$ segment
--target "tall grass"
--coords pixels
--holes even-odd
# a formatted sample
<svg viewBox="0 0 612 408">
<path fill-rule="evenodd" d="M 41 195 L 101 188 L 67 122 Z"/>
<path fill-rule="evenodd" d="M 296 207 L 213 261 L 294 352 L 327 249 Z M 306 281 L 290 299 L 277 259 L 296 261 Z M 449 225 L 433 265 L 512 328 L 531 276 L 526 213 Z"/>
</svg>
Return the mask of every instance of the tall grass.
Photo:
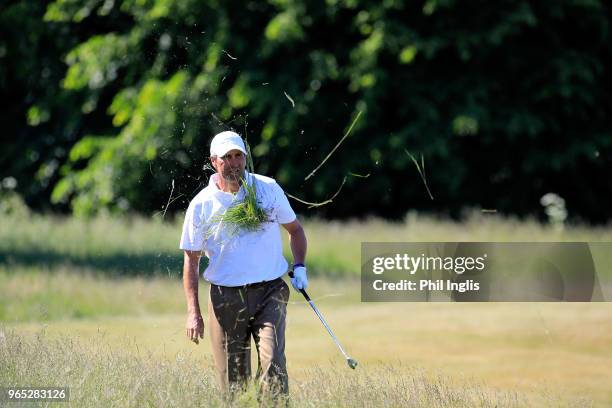
<svg viewBox="0 0 612 408">
<path fill-rule="evenodd" d="M 395 305 L 359 303 L 359 280 L 345 278 L 359 275 L 361 241 L 612 241 L 612 230 L 607 227 L 568 226 L 562 231 L 536 222 L 473 214 L 460 223 L 411 214 L 402 222 L 395 223 L 379 220 L 340 222 L 309 220 L 303 221 L 309 240 L 308 263 L 314 275 L 339 275 L 344 279 L 313 278 L 311 293 L 341 339 L 362 364 L 354 373 L 344 367 L 300 370 L 339 356 L 311 311 L 299 296 L 291 296 L 288 332 L 288 350 L 292 406 L 581 406 L 589 402 L 558 400 L 537 390 L 534 395 L 525 384 L 540 388 L 549 378 L 554 389 L 565 396 L 573 392 L 592 397 L 602 406 L 610 406 L 610 310 L 607 304 L 537 305 L 519 304 L 399 304 Z M 210 362 L 188 353 L 182 342 L 185 307 L 181 284 L 175 277 L 180 276 L 182 257 L 177 245 L 183 219 L 160 219 L 99 217 L 91 220 L 33 215 L 4 217 L 0 229 L 0 322 L 20 331 L 20 335 L 0 327 L 0 385 L 70 385 L 72 406 L 219 406 L 226 403 L 216 389 Z M 521 390 L 520 395 L 497 392 L 469 381 L 457 380 L 457 372 L 467 372 L 505 389 Z M 453 380 L 401 367 L 408 361 L 449 373 Z M 257 400 L 252 388 L 234 401 L 234 405 L 251 406 Z M 126 333 L 139 341 L 117 347 L 117 337 Z M 24 334 L 38 329 L 44 322 L 50 335 L 31 336 Z M 168 342 L 168 353 L 152 349 Z M 107 340 L 95 335 L 100 329 L 109 333 Z M 201 300 L 205 299 L 206 288 L 201 286 Z"/>
<path fill-rule="evenodd" d="M 132 315 L 136 316 L 175 313 L 183 313 L 185 309 L 184 297 L 180 281 L 161 277 L 125 277 L 110 279 L 102 277 L 95 270 L 61 266 L 54 269 L 28 266 L 21 266 L 9 268 L 0 264 L 0 321 L 7 322 L 38 321 L 44 322 L 60 319 L 83 319 L 104 316 Z M 203 294 L 206 288 L 201 287 Z"/>
<path fill-rule="evenodd" d="M 32 215 L 26 219 L 11 216 L 3 217 L 0 232 L 0 264 L 6 265 L 9 269 L 16 266 L 44 267 L 48 269 L 54 269 L 61 266 L 77 267 L 107 275 L 154 275 L 179 276 L 181 269 L 182 256 L 179 249 L 180 229 L 179 221 L 173 222 L 163 222 L 158 218 L 147 219 L 140 217 L 116 218 L 108 216 L 101 216 L 94 219 Z"/>
<path fill-rule="evenodd" d="M 94 342 L 87 346 L 69 337 L 50 339 L 42 331 L 33 336 L 23 336 L 0 327 L 0 383 L 6 386 L 70 387 L 70 406 L 79 407 L 102 406 L 106 407 L 229 406 L 245 407 L 268 406 L 273 401 L 265 400 L 258 404 L 256 386 L 252 386 L 244 393 L 235 396 L 231 403 L 217 386 L 210 362 L 193 355 L 180 353 L 170 359 L 151 358 L 148 352 L 133 343 L 127 343 L 120 349 L 110 348 L 102 342 Z M 469 380 L 453 381 L 445 377 L 395 365 L 349 371 L 343 367 L 309 370 L 306 381 L 291 381 L 289 402 L 292 407 L 480 407 L 575 406 L 576 401 L 569 402 L 549 397 L 543 394 L 528 399 L 515 393 L 492 390 Z"/>
</svg>

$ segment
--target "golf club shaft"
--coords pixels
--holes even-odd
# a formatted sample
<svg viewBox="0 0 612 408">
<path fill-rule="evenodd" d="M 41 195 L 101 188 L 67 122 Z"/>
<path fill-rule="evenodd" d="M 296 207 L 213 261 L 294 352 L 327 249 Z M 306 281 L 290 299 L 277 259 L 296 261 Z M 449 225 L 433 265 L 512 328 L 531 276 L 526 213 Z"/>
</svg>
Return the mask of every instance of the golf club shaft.
<svg viewBox="0 0 612 408">
<path fill-rule="evenodd" d="M 343 348 L 331 329 L 326 321 L 316 306 L 307 293 L 304 289 L 298 289 L 302 294 L 311 307 L 322 323 L 328 332 L 339 349 L 347 360 L 350 358 Z M 293 279 L 293 272 L 290 272 L 289 275 Z"/>
<path fill-rule="evenodd" d="M 328 324 L 322 315 L 317 308 L 313 301 L 307 299 L 311 307 L 319 318 L 322 323 L 327 330 L 331 337 L 346 359 L 350 358 L 343 348 L 338 340 L 335 336 Z M 302 288 L 301 292 L 305 295 L 305 291 Z"/>
</svg>

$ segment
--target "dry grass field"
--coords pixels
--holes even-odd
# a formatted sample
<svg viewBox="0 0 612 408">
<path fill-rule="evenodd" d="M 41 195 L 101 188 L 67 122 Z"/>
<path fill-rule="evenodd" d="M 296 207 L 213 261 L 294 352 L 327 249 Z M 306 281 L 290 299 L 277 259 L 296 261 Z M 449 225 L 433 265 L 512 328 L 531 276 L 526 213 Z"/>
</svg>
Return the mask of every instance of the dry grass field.
<svg viewBox="0 0 612 408">
<path fill-rule="evenodd" d="M 314 314 L 298 294 L 293 291 L 289 306 L 287 352 L 293 406 L 612 406 L 612 303 L 362 303 L 354 262 L 358 262 L 360 240 L 490 240 L 567 240 L 607 241 L 612 235 L 609 229 L 569 228 L 561 234 L 537 223 L 498 219 L 466 220 L 463 224 L 426 219 L 394 224 L 377 221 L 343 224 L 312 221 L 305 224 L 311 238 L 311 257 L 318 270 L 308 290 L 349 353 L 360 362 L 355 372 L 349 368 Z M 196 346 L 184 338 L 185 305 L 178 271 L 174 269 L 181 255 L 175 250 L 178 224 L 136 220 L 126 223 L 104 220 L 84 221 L 39 218 L 20 230 L 1 228 L 0 237 L 0 386 L 65 385 L 71 387 L 71 406 L 227 406 L 215 388 L 207 339 Z M 231 403 L 237 406 L 257 406 L 256 393 L 251 389 Z M 329 273 L 322 267 L 334 252 Z M 206 285 L 201 283 L 201 302 L 206 300 Z"/>
</svg>

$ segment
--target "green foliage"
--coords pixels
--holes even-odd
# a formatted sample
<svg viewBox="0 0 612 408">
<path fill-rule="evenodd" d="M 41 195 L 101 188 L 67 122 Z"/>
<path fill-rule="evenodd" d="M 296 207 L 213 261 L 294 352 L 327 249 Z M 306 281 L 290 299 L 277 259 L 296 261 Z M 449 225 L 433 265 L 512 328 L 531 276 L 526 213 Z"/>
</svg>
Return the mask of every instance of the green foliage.
<svg viewBox="0 0 612 408">
<path fill-rule="evenodd" d="M 131 95 L 129 90 L 118 94 L 108 111 L 115 115 L 112 122 L 121 124 L 128 122 L 117 137 L 87 137 L 78 142 L 71 150 L 68 163 L 62 168 L 62 173 L 66 175 L 57 185 L 53 192 L 52 199 L 56 202 L 66 201 L 72 195 L 72 206 L 75 213 L 81 215 L 90 215 L 103 208 L 127 210 L 130 204 L 130 199 L 137 200 L 138 194 L 130 188 L 139 183 L 150 170 L 148 164 L 162 155 L 161 149 L 167 146 L 166 140 L 173 134 L 178 114 L 168 107 L 179 105 L 185 97 L 187 73 L 181 71 L 165 82 L 152 79 L 146 82 L 137 95 Z M 89 159 L 85 170 L 75 171 L 75 167 L 81 165 L 82 161 Z M 126 180 L 119 183 L 115 180 Z"/>
<path fill-rule="evenodd" d="M 129 63 L 128 57 L 133 50 L 129 46 L 137 44 L 130 44 L 130 39 L 125 36 L 119 36 L 112 33 L 104 36 L 95 36 L 91 38 L 71 51 L 66 58 L 66 62 L 69 67 L 62 85 L 67 89 L 81 89 L 87 86 L 92 90 L 103 88 L 117 78 L 118 71 L 123 66 Z"/>
<path fill-rule="evenodd" d="M 48 4 L 20 1 L 1 9 L 0 83 L 11 104 L 1 115 L 11 144 L 0 155 L 2 173 L 17 178 L 19 191 L 34 208 L 43 208 L 50 197 L 54 207 L 88 215 L 102 210 L 151 212 L 165 208 L 170 193 L 180 197 L 170 210 L 179 210 L 205 182 L 202 172 L 212 134 L 232 127 L 250 140 L 258 170 L 279 180 L 288 192 L 312 202 L 325 201 L 346 174 L 372 174 L 368 179 L 349 177 L 340 199 L 317 209 L 317 215 L 346 217 L 373 213 L 398 218 L 411 207 L 457 213 L 466 205 L 524 214 L 542 211 L 538 199 L 551 191 L 566 199 L 569 215 L 600 221 L 607 219 L 612 191 L 606 176 L 611 170 L 612 138 L 609 131 L 611 53 L 609 4 L 593 0 L 565 0 L 549 4 L 522 2 L 479 4 L 445 0 L 430 0 L 418 3 L 327 0 L 319 3 L 299 1 L 233 2 L 182 0 L 57 0 Z M 364 113 L 352 136 L 312 180 L 303 180 L 338 142 L 352 117 Z M 404 149 L 424 157 L 434 201 L 430 202 Z"/>
</svg>

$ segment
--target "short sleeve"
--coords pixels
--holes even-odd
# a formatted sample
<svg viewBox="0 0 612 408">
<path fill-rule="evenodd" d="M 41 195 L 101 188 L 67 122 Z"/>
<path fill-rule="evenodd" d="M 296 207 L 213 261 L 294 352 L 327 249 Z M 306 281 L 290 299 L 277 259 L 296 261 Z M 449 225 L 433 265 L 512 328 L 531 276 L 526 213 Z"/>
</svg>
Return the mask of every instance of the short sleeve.
<svg viewBox="0 0 612 408">
<path fill-rule="evenodd" d="M 284 192 L 280 186 L 276 183 L 274 183 L 275 203 L 276 214 L 278 223 L 282 224 L 286 224 L 291 222 L 296 219 L 296 215 L 291 206 Z"/>
<path fill-rule="evenodd" d="M 191 203 L 189 206 L 185 215 L 185 219 L 183 225 L 182 235 L 179 247 L 184 250 L 199 251 L 204 250 L 204 222 L 202 212 L 201 210 L 202 204 L 197 204 Z"/>
</svg>

